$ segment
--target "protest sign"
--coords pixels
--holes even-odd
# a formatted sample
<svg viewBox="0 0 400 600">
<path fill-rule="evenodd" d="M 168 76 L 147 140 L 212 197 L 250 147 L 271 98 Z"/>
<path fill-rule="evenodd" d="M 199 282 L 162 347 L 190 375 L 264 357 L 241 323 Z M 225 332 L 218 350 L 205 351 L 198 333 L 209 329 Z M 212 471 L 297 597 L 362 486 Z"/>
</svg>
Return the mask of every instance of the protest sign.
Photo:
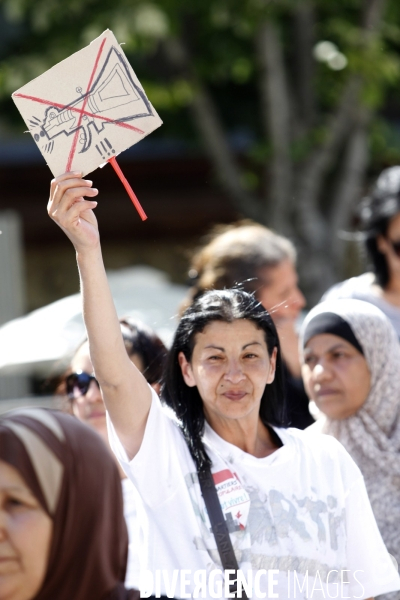
<svg viewBox="0 0 400 600">
<path fill-rule="evenodd" d="M 147 97 L 140 83 L 111 30 L 107 30 L 88 46 L 59 63 L 15 92 L 12 97 L 55 178 L 68 171 L 81 171 L 85 176 L 109 160 L 129 193 L 130 187 L 116 163 L 115 156 L 139 141 L 160 126 L 162 122 Z"/>
</svg>

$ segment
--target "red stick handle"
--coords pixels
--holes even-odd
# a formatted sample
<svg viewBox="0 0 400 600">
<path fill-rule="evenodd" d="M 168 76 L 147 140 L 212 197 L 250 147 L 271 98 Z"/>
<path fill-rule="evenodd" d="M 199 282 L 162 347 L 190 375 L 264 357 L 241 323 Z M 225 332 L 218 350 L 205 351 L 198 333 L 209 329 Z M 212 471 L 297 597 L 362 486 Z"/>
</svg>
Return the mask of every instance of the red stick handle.
<svg viewBox="0 0 400 600">
<path fill-rule="evenodd" d="M 118 164 L 115 157 L 111 157 L 108 161 L 112 166 L 126 190 L 134 205 L 143 222 L 148 218 L 136 196 Z"/>
</svg>

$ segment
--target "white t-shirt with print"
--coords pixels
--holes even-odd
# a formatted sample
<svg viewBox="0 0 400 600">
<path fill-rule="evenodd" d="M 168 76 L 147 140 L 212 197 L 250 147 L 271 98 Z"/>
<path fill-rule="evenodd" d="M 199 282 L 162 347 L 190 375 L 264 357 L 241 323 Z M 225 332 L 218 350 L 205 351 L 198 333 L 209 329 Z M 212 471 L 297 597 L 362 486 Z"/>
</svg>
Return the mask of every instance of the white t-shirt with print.
<svg viewBox="0 0 400 600">
<path fill-rule="evenodd" d="M 138 510 L 142 504 L 138 493 L 135 487 L 129 478 L 125 478 L 121 480 L 123 499 L 123 506 L 125 521 L 127 526 L 129 542 L 129 546 L 126 575 L 125 580 L 125 585 L 128 589 L 133 588 L 138 588 L 140 581 L 140 570 L 139 549 L 140 529 L 139 525 L 140 519 L 140 510 Z"/>
<path fill-rule="evenodd" d="M 204 438 L 205 447 L 212 461 L 212 472 L 239 566 L 249 584 L 252 598 L 268 597 L 283 600 L 291 598 L 367 598 L 400 589 L 400 579 L 380 536 L 369 502 L 360 470 L 339 442 L 329 435 L 310 435 L 300 430 L 274 428 L 284 445 L 266 458 L 256 458 L 222 439 L 206 424 Z M 225 598 L 219 587 L 221 563 L 198 481 L 195 465 L 178 425 L 161 405 L 158 396 L 152 391 L 152 403 L 141 448 L 130 462 L 108 418 L 110 443 L 124 470 L 136 487 L 143 501 L 145 517 L 141 522 L 141 543 L 139 551 L 144 576 L 142 588 L 178 597 Z"/>
</svg>

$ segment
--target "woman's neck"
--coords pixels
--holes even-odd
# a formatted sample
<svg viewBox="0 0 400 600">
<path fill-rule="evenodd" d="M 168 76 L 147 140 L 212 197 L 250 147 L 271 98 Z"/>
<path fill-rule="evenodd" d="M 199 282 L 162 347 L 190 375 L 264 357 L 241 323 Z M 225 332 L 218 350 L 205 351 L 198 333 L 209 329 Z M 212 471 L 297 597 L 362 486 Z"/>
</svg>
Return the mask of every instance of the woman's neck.
<svg viewBox="0 0 400 600">
<path fill-rule="evenodd" d="M 207 421 L 211 427 L 221 438 L 245 452 L 257 458 L 263 458 L 271 454 L 280 447 L 272 437 L 268 429 L 262 422 L 259 417 L 257 422 L 243 421 L 237 419 L 217 420 Z"/>
</svg>

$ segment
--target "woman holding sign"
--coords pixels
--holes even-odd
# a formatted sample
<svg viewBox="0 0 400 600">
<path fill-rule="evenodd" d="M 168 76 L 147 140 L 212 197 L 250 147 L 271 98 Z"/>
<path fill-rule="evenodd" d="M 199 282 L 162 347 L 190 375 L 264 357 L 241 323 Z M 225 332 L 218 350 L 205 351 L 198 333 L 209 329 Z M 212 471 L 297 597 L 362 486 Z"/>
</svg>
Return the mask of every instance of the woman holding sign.
<svg viewBox="0 0 400 600">
<path fill-rule="evenodd" d="M 244 583 L 247 597 L 315 597 L 352 597 L 365 598 L 400 589 L 400 580 L 385 548 L 372 513 L 360 471 L 336 439 L 286 429 L 280 350 L 276 329 L 267 311 L 249 294 L 236 290 L 214 291 L 204 294 L 183 314 L 168 359 L 162 400 L 176 413 L 173 419 L 126 354 L 102 259 L 97 222 L 93 212 L 97 191 L 77 173 L 68 173 L 52 181 L 48 212 L 74 244 L 81 278 L 84 317 L 87 328 L 92 362 L 109 413 L 111 443 L 124 469 L 141 494 L 148 517 L 148 540 L 141 550 L 147 566 L 142 589 L 148 593 L 155 590 L 182 597 L 228 598 L 232 578 Z"/>
</svg>

